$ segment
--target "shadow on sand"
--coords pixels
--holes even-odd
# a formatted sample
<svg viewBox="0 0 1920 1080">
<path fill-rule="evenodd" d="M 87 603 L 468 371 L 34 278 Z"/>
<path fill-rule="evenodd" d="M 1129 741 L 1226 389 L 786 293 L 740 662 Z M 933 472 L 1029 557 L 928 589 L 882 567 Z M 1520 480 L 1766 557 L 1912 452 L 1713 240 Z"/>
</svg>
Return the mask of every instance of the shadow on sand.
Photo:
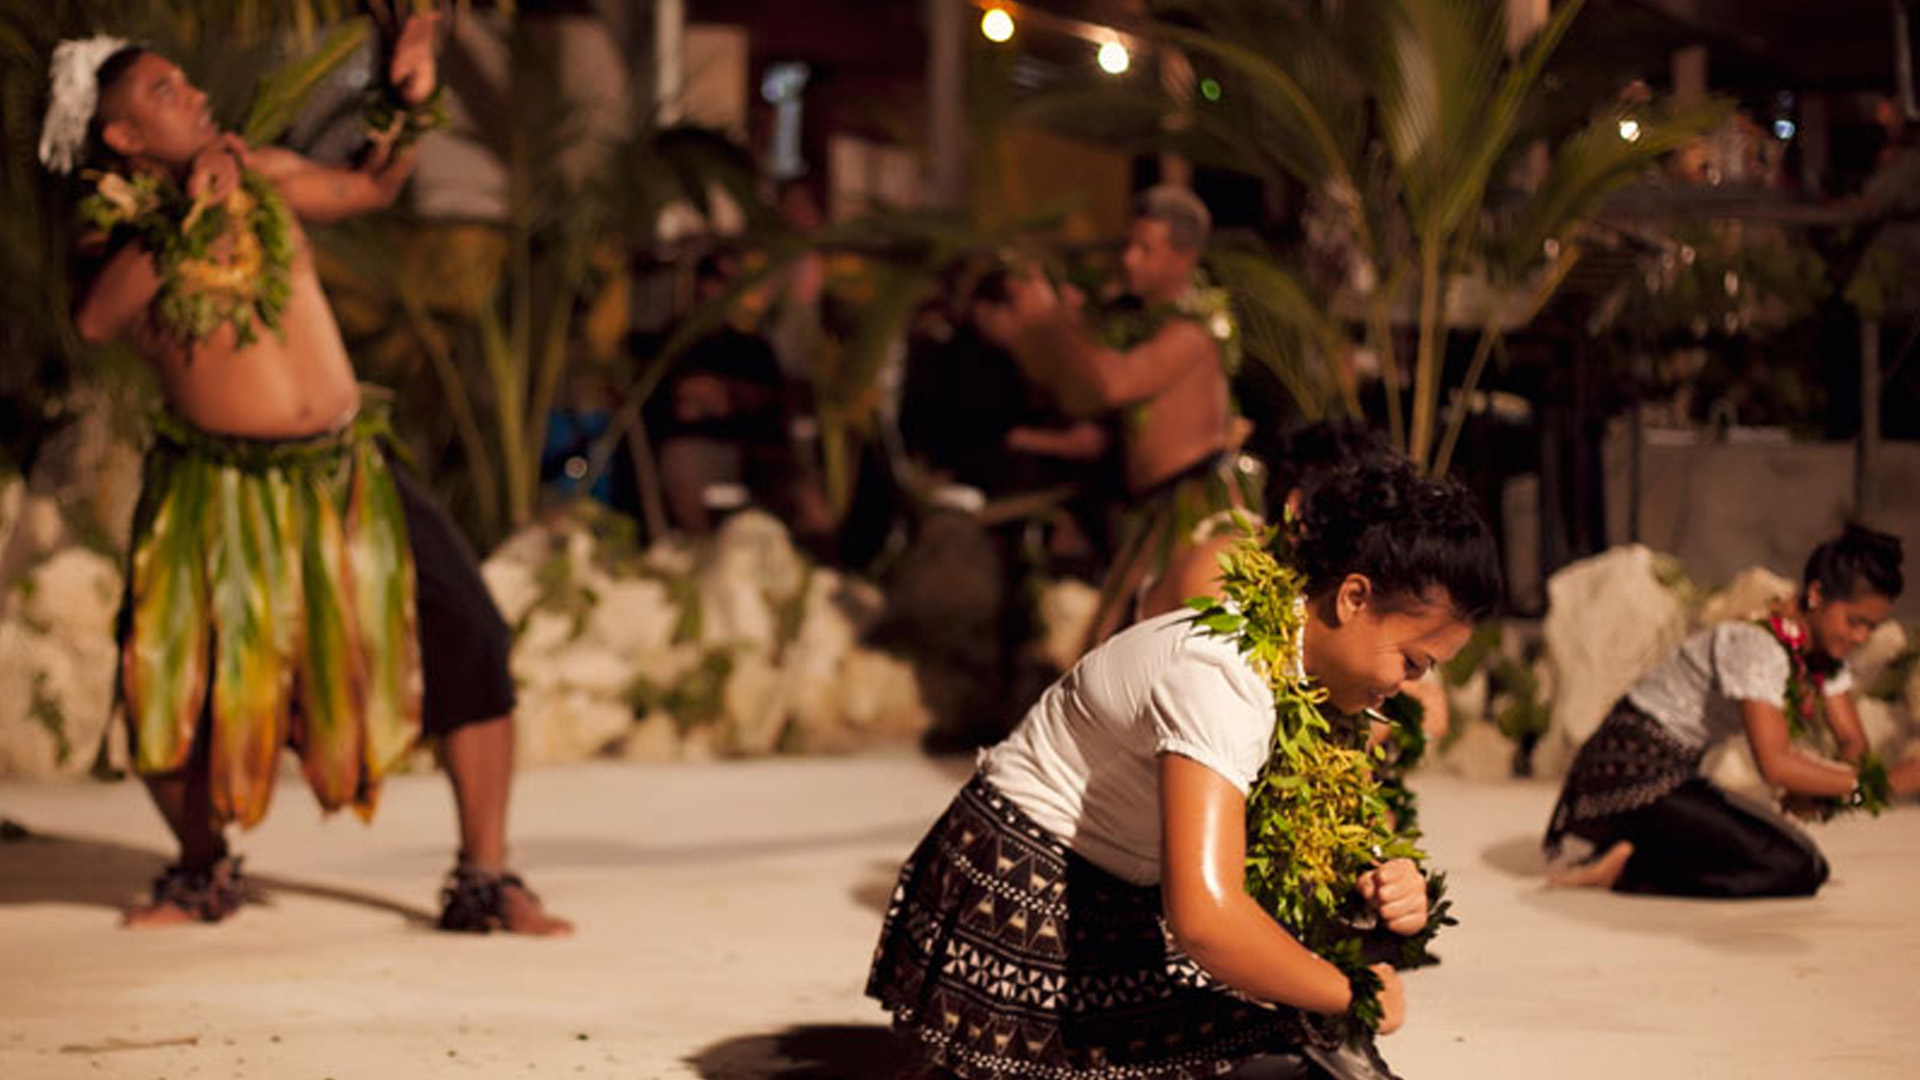
<svg viewBox="0 0 1920 1080">
<path fill-rule="evenodd" d="M 1548 863 L 1538 834 L 1525 834 L 1494 843 L 1481 851 L 1481 861 L 1492 868 L 1512 877 L 1544 882 L 1548 871 Z"/>
<path fill-rule="evenodd" d="M 885 1025 L 823 1024 L 794 1026 L 776 1033 L 739 1036 L 716 1044 L 686 1060 L 703 1080 L 765 1080 L 772 1077 L 787 1080 L 893 1080 L 911 1061 L 911 1054 Z"/>
<path fill-rule="evenodd" d="M 1480 851 L 1481 862 L 1531 887 L 1518 894 L 1523 904 L 1569 921 L 1629 933 L 1687 939 L 1717 951 L 1752 956 L 1798 956 L 1813 950 L 1804 930 L 1821 916 L 1809 899 L 1795 898 L 1730 901 L 1613 893 L 1597 889 L 1552 887 L 1547 880 L 1547 862 L 1537 835 L 1528 834 L 1497 842 Z"/>
<path fill-rule="evenodd" d="M 146 885 L 165 868 L 169 859 L 160 853 L 115 842 L 26 831 L 10 822 L 0 833 L 0 908 L 17 905 L 59 903 L 108 908 L 116 913 L 145 898 Z M 270 906 L 279 895 L 293 895 L 356 905 L 393 914 L 412 925 L 425 928 L 436 924 L 434 913 L 389 898 L 350 889 L 248 873 L 249 901 Z"/>
</svg>

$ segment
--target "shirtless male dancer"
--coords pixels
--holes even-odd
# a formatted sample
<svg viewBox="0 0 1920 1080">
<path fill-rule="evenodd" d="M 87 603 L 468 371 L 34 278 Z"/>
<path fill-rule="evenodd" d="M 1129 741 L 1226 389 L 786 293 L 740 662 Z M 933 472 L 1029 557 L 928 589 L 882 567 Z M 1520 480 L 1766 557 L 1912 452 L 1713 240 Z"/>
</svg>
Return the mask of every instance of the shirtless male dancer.
<svg viewBox="0 0 1920 1080">
<path fill-rule="evenodd" d="M 364 400 L 299 221 L 330 221 L 391 204 L 414 168 L 413 150 L 379 137 L 359 168 L 324 166 L 283 148 L 254 147 L 215 126 L 205 95 L 168 59 L 138 45 L 99 38 L 64 43 L 54 55 L 53 92 L 40 157 L 55 172 L 90 164 L 106 214 L 148 228 L 87 237 L 100 261 L 73 314 L 80 335 L 97 344 L 125 337 L 154 368 L 165 402 L 133 538 L 127 603 L 121 619 L 122 681 L 136 766 L 180 847 L 180 860 L 155 882 L 151 901 L 126 912 L 129 927 L 221 920 L 246 897 L 224 826 L 256 823 L 265 812 L 280 747 L 293 746 L 324 809 L 350 804 L 370 816 L 381 779 L 423 729 L 437 740 L 455 795 L 461 848 L 443 895 L 442 929 L 550 934 L 570 932 L 506 866 L 506 816 L 514 750 L 513 689 L 506 665 L 511 636 L 482 584 L 471 548 L 411 479 L 388 467 L 377 403 Z M 434 16 L 409 19 L 391 48 L 387 109 L 403 121 L 435 93 Z M 182 256 L 154 236 L 187 237 L 216 212 L 232 225 L 202 250 Z"/>
<path fill-rule="evenodd" d="M 1178 553 L 1193 545 L 1194 529 L 1221 510 L 1257 502 L 1256 478 L 1240 469 L 1236 426 L 1223 351 L 1235 338 L 1231 318 L 1217 292 L 1201 288 L 1196 276 L 1212 221 L 1203 203 L 1187 189 L 1161 185 L 1141 195 L 1122 260 L 1128 292 L 1142 305 L 1138 315 L 1105 328 L 1090 326 L 1077 305 L 1064 301 L 1044 278 L 1029 274 L 1010 283 L 1017 320 L 1016 351 L 1029 371 L 1052 388 L 1069 409 L 1080 413 L 1120 412 L 1121 449 L 1130 506 L 1086 646 L 1091 647 L 1141 617 L 1140 603 Z"/>
</svg>

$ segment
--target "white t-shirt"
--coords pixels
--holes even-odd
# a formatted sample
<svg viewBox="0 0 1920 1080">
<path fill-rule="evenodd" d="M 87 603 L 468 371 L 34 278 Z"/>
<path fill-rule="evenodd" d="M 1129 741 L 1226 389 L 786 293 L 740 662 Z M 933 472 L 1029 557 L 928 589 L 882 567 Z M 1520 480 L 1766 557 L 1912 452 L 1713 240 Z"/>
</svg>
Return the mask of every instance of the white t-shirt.
<svg viewBox="0 0 1920 1080">
<path fill-rule="evenodd" d="M 1014 804 L 1081 855 L 1123 880 L 1144 885 L 1159 882 L 1161 819 L 1158 755 L 1175 752 L 1213 769 L 1246 794 L 1268 758 L 1275 721 L 1273 694 L 1233 642 L 1191 625 L 1192 612 L 1176 611 L 1136 624 L 1089 653 L 1041 696 L 1010 737 L 981 755 L 982 774 Z"/>
<path fill-rule="evenodd" d="M 1728 621 L 1696 632 L 1635 683 L 1626 696 L 1688 747 L 1703 748 L 1745 731 L 1739 702 L 1752 699 L 1784 709 L 1786 684 L 1791 663 L 1788 653 L 1767 628 L 1745 621 Z M 1853 685 L 1849 669 L 1844 664 L 1823 683 L 1825 696 L 1844 695 Z"/>
</svg>

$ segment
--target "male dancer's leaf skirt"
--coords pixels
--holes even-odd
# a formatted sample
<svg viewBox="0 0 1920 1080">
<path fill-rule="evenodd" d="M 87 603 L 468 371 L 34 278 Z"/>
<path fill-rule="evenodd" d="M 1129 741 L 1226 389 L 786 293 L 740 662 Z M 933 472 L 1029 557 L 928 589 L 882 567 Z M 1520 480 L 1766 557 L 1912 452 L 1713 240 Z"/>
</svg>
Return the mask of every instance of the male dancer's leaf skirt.
<svg viewBox="0 0 1920 1080">
<path fill-rule="evenodd" d="M 1199 462 L 1133 497 L 1122 522 L 1113 561 L 1102 583 L 1098 604 L 1081 651 L 1087 651 L 1140 618 L 1139 596 L 1163 576 L 1175 558 L 1208 537 L 1210 527 L 1227 527 L 1220 519 L 1229 511 L 1239 510 L 1257 519 L 1261 512 L 1260 475 L 1237 450 L 1229 449 Z"/>
<path fill-rule="evenodd" d="M 135 525 L 127 601 L 122 614 L 121 687 L 139 773 L 160 774 L 182 770 L 199 751 L 206 757 L 215 823 L 256 824 L 268 809 L 280 747 L 292 745 L 324 810 L 351 805 L 365 818 L 374 812 L 380 779 L 396 765 L 421 732 L 422 679 L 407 514 L 381 445 L 385 416 L 368 408 L 347 428 L 314 438 L 281 442 L 212 436 L 171 415 L 161 415 Z"/>
</svg>

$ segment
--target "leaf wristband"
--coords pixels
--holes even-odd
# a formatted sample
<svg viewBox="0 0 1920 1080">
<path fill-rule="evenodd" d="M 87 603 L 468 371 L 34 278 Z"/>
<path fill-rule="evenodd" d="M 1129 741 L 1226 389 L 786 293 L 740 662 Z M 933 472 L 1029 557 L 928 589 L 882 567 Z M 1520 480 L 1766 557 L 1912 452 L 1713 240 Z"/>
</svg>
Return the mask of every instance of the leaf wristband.
<svg viewBox="0 0 1920 1080">
<path fill-rule="evenodd" d="M 1342 968 L 1348 980 L 1351 997 L 1348 1007 L 1338 1020 L 1362 1029 L 1368 1033 L 1377 1033 L 1385 1013 L 1379 997 L 1385 987 L 1378 973 L 1366 966 Z"/>
<path fill-rule="evenodd" d="M 450 119 L 444 85 L 438 85 L 427 98 L 416 104 L 409 104 L 398 96 L 397 88 L 387 84 L 368 90 L 362 102 L 361 121 L 363 129 L 374 144 L 390 153 L 397 153 L 410 147 L 426 134 L 448 126 Z"/>
</svg>

